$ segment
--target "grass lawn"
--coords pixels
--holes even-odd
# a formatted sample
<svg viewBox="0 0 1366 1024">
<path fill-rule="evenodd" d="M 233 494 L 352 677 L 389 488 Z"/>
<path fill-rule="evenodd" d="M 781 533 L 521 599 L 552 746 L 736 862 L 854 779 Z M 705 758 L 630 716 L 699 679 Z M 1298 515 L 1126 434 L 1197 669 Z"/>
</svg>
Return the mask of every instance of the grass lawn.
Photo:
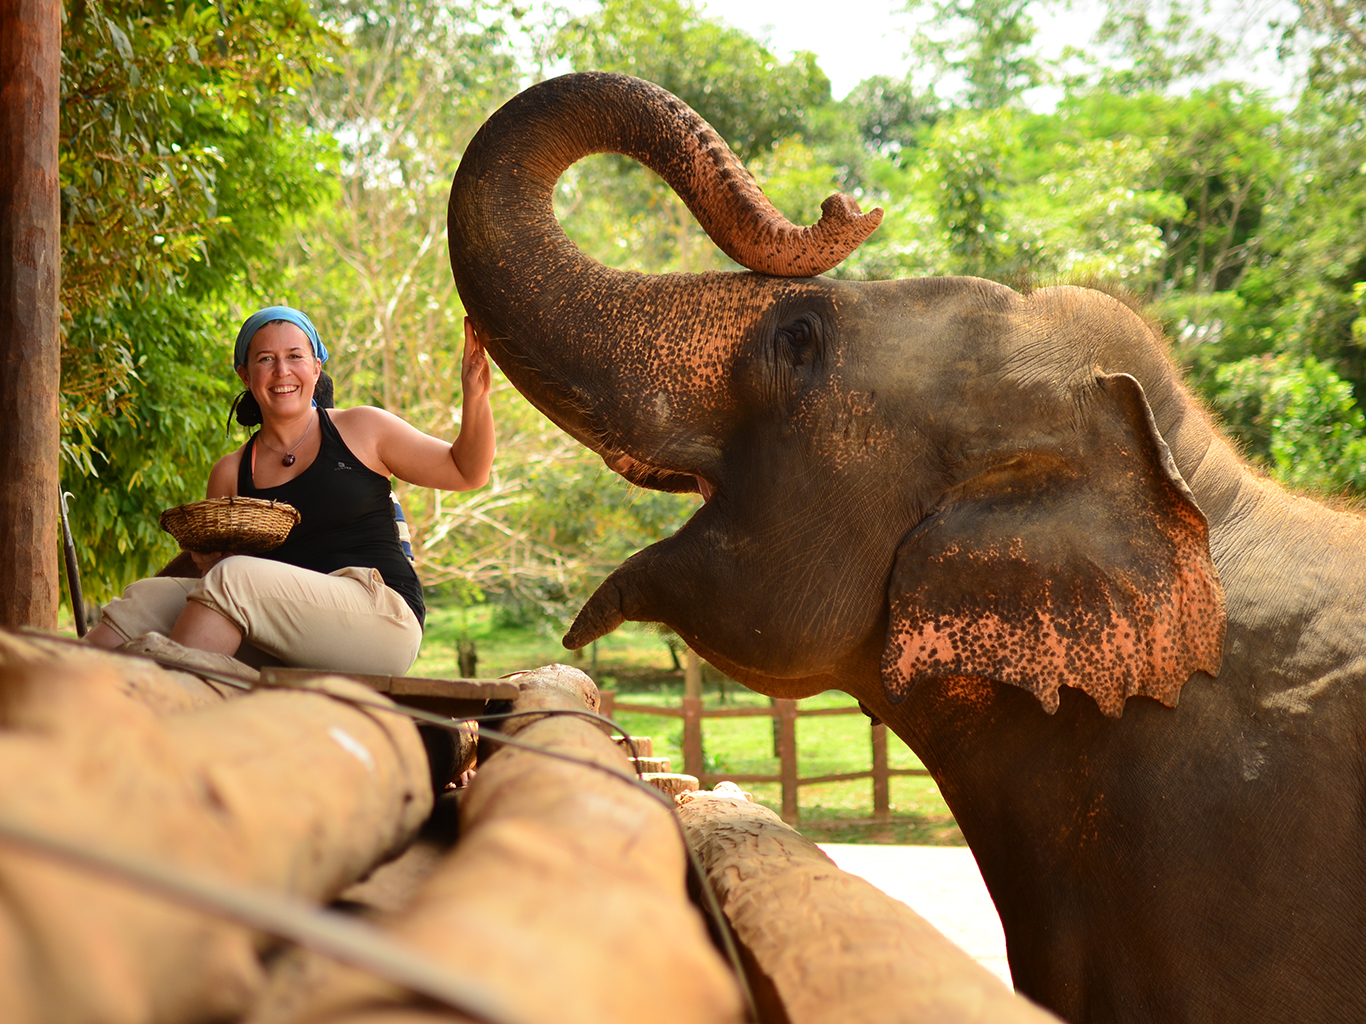
<svg viewBox="0 0 1366 1024">
<path fill-rule="evenodd" d="M 478 674 L 485 678 L 556 662 L 571 664 L 591 674 L 601 688 L 616 690 L 620 701 L 678 707 L 682 699 L 683 679 L 660 636 L 631 622 L 594 644 L 596 651 L 567 652 L 555 636 L 541 628 L 498 625 L 492 607 L 459 608 L 429 607 L 423 650 L 410 675 L 457 676 L 456 642 L 462 634 L 473 640 L 479 654 Z M 873 823 L 871 780 L 801 786 L 799 790 L 800 830 L 815 841 L 964 845 L 964 840 L 931 778 L 918 776 L 891 778 L 892 819 Z M 868 721 L 860 714 L 799 718 L 797 722 L 798 766 L 801 777 L 870 769 L 871 753 Z M 778 774 L 779 764 L 774 752 L 771 718 L 704 719 L 704 750 L 710 769 L 719 772 Z M 653 737 L 656 756 L 671 757 L 675 771 L 682 767 L 682 722 L 678 719 L 623 711 L 617 718 L 630 733 Z M 768 698 L 746 689 L 704 666 L 704 700 L 707 706 L 768 705 Z M 920 767 L 920 762 L 902 741 L 888 733 L 889 764 L 893 767 Z M 800 702 L 802 707 L 856 706 L 852 697 L 832 690 Z M 776 810 L 781 804 L 777 782 L 746 784 L 757 800 Z"/>
</svg>

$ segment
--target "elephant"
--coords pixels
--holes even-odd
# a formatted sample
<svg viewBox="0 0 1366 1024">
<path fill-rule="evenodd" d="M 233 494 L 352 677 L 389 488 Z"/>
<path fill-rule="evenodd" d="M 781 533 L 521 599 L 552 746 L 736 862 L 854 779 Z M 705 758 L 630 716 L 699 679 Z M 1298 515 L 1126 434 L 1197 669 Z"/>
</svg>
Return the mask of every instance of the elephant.
<svg viewBox="0 0 1366 1024">
<path fill-rule="evenodd" d="M 840 688 L 907 742 L 932 773 L 976 858 L 1001 918 L 1016 989 L 1071 1022 L 1366 1020 L 1366 600 L 1366 527 L 1360 517 L 1284 491 L 1249 467 L 1183 384 L 1158 327 L 1109 293 L 1067 285 L 1020 290 L 972 277 L 849 282 L 824 276 L 875 230 L 880 214 L 833 195 L 814 227 L 787 223 L 706 121 L 662 88 L 627 76 L 583 72 L 542 82 L 513 98 L 484 124 L 463 155 L 449 197 L 450 261 L 460 297 L 502 371 L 531 403 L 635 485 L 703 497 L 688 523 L 612 571 L 579 613 L 563 642 L 577 649 L 628 620 L 664 622 L 715 666 L 759 692 L 791 699 Z M 553 216 L 551 192 L 564 169 L 594 152 L 622 153 L 659 172 L 742 271 L 648 275 L 605 268 L 576 249 Z"/>
</svg>

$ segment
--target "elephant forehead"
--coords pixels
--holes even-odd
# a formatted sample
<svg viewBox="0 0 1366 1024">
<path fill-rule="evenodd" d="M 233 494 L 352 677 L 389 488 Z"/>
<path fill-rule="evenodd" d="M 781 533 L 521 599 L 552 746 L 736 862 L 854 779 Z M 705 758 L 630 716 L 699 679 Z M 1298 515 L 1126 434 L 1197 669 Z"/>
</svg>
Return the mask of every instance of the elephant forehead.
<svg viewBox="0 0 1366 1024">
<path fill-rule="evenodd" d="M 706 405 L 721 401 L 727 391 L 736 356 L 774 301 L 771 294 L 722 281 L 715 288 L 701 287 L 664 289 L 642 287 L 621 307 L 621 337 L 639 339 L 642 345 L 622 344 L 617 365 L 624 376 L 639 382 L 644 395 L 653 400 L 661 394 Z"/>
</svg>

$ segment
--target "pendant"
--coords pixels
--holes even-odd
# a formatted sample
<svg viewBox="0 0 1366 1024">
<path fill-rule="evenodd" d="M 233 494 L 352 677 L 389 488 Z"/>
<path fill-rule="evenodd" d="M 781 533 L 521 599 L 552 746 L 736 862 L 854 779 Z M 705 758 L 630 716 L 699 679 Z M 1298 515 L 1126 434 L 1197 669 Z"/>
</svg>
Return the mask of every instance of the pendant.
<svg viewBox="0 0 1366 1024">
<path fill-rule="evenodd" d="M 292 466 L 296 462 L 296 457 L 292 454 L 286 454 L 282 460 L 282 465 L 286 467 Z"/>
</svg>

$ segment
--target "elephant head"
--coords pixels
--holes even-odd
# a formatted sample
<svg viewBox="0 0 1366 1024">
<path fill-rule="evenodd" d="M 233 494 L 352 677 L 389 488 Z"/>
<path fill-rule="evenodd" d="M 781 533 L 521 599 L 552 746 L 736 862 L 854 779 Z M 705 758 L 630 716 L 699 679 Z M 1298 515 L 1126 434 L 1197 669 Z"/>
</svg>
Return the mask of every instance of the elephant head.
<svg viewBox="0 0 1366 1024">
<path fill-rule="evenodd" d="M 1170 369 L 1145 324 L 1122 304 L 1099 293 L 1064 287 L 1025 294 L 972 277 L 851 283 L 821 278 L 876 228 L 881 211 L 863 215 L 848 197 L 832 196 L 817 226 L 798 229 L 774 210 L 732 153 L 699 116 L 661 88 L 626 76 L 589 72 L 534 85 L 494 114 L 469 146 L 454 181 L 449 210 L 451 261 L 459 293 L 500 367 L 530 401 L 636 485 L 701 493 L 706 502 L 676 535 L 639 552 L 611 574 L 582 610 L 564 642 L 578 648 L 629 619 L 664 621 L 712 662 L 758 690 L 791 697 L 851 683 L 851 665 L 875 666 L 883 703 L 898 704 L 920 680 L 937 676 L 981 677 L 1026 688 L 1052 711 L 1061 685 L 1080 686 L 1112 717 L 1134 693 L 1173 703 L 1195 670 L 1218 671 L 1223 639 L 1223 600 L 1203 516 L 1164 444 L 1149 405 L 1169 401 Z M 577 251 L 556 222 L 551 203 L 555 181 L 575 160 L 602 150 L 623 153 L 653 168 L 675 189 L 723 251 L 754 272 L 648 275 L 609 270 Z"/>
</svg>

